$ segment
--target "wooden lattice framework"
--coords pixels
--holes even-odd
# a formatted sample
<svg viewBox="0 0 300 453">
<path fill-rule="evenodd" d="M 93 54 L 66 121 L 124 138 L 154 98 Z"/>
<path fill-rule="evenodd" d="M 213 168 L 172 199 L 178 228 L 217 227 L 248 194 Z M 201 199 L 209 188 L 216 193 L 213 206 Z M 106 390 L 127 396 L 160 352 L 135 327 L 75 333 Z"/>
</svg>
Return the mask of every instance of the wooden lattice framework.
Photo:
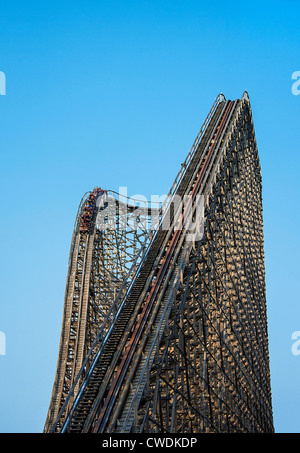
<svg viewBox="0 0 300 453">
<path fill-rule="evenodd" d="M 58 366 L 45 431 L 72 432 L 166 433 L 239 432 L 273 432 L 273 425 L 269 362 L 267 312 L 265 282 L 261 171 L 249 97 L 245 92 L 241 100 L 226 101 L 223 95 L 218 96 L 193 145 L 163 205 L 148 209 L 130 206 L 116 194 L 98 190 L 82 201 L 78 212 L 71 248 Z M 197 234 L 190 239 L 187 231 L 177 231 L 177 220 L 189 217 L 202 225 Z M 178 216 L 173 202 L 176 197 L 189 196 L 191 201 Z M 162 227 L 166 212 L 170 214 L 171 224 L 166 232 Z M 203 216 L 197 208 L 196 198 L 200 195 L 203 202 Z"/>
</svg>

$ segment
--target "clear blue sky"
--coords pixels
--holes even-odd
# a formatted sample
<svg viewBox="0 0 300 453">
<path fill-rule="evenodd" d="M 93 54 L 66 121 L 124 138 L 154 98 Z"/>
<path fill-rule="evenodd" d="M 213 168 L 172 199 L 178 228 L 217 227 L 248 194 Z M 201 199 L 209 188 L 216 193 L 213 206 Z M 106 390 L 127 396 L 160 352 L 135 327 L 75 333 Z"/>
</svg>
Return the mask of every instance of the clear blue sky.
<svg viewBox="0 0 300 453">
<path fill-rule="evenodd" d="M 42 432 L 50 399 L 57 359 L 69 249 L 73 225 L 78 205 L 83 194 L 97 185 L 118 191 L 119 186 L 128 186 L 128 194 L 159 195 L 167 192 L 217 94 L 222 91 L 228 99 L 240 98 L 245 89 L 249 92 L 262 167 L 269 332 L 274 421 L 276 432 L 300 432 L 300 357 L 292 354 L 292 332 L 300 331 L 299 268 L 299 127 L 300 97 L 292 94 L 292 73 L 300 70 L 299 1 L 250 1 L 204 2 L 188 0 L 64 1 L 11 1 L 0 4 L 0 70 L 6 75 L 6 95 L 0 96 L 1 204 L 1 273 L 0 331 L 6 335 L 6 355 L 0 355 L 0 432 Z"/>
</svg>

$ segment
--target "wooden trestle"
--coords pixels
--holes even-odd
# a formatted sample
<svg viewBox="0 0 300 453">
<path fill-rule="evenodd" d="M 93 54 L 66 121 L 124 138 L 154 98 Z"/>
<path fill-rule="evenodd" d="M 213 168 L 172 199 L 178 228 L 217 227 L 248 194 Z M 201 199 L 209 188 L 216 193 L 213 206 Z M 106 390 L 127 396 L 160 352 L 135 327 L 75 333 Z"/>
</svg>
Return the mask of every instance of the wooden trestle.
<svg viewBox="0 0 300 453">
<path fill-rule="evenodd" d="M 122 205 L 115 195 L 117 223 L 105 229 L 99 227 L 97 216 L 114 196 L 105 191 L 95 198 L 98 202 L 103 196 L 103 204 L 94 203 L 88 226 L 80 229 L 80 220 L 88 199 L 82 199 L 75 224 L 71 248 L 57 371 L 44 432 L 147 432 L 171 433 L 236 432 L 273 432 L 272 400 L 271 395 L 265 282 L 261 171 L 249 98 L 245 92 L 242 99 L 227 102 L 223 95 L 218 96 L 171 190 L 167 203 L 157 209 L 144 211 L 144 221 L 148 221 L 155 211 L 160 227 L 154 231 L 142 221 L 138 229 L 133 227 L 129 217 L 134 214 L 135 208 L 120 209 Z M 188 217 L 202 222 L 200 235 L 191 236 L 184 226 Z M 182 210 L 177 212 L 173 202 L 175 197 L 188 199 Z M 198 220 L 197 200 L 200 195 L 204 201 L 204 217 Z M 164 228 L 164 218 L 170 219 L 169 228 Z"/>
</svg>

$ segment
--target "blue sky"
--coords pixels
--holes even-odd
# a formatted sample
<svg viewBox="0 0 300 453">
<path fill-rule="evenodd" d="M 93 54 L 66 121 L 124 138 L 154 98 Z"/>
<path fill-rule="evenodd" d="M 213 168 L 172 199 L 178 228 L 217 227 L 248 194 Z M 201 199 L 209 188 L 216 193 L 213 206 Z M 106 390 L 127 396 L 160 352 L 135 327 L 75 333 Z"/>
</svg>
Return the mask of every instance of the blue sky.
<svg viewBox="0 0 300 453">
<path fill-rule="evenodd" d="M 300 357 L 291 353 L 293 331 L 300 331 L 299 268 L 299 125 L 300 97 L 292 94 L 292 74 L 300 69 L 299 1 L 251 1 L 204 2 L 189 0 L 116 1 L 13 1 L 0 3 L 0 70 L 6 75 L 6 95 L 0 96 L 1 205 L 0 246 L 2 256 L 0 274 L 1 291 L 0 314 L 0 330 L 6 337 L 6 355 L 0 355 L 0 432 L 41 432 L 46 418 L 56 367 L 70 241 L 77 208 L 82 195 L 96 185 L 117 191 L 122 186 L 127 186 L 129 196 L 167 193 L 216 96 L 222 91 L 228 100 L 239 98 L 245 90 L 249 92 L 262 168 L 267 295 L 274 422 L 277 432 L 300 432 L 300 389 L 299 385 Z"/>
</svg>

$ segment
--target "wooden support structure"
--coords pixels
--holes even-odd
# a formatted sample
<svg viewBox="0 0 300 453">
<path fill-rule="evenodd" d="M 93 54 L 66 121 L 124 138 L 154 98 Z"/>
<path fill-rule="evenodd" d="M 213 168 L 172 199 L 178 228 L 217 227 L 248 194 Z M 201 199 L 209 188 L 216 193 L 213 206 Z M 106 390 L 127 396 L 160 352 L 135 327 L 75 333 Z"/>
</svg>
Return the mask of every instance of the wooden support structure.
<svg viewBox="0 0 300 453">
<path fill-rule="evenodd" d="M 271 396 L 265 279 L 261 171 L 249 98 L 246 92 L 241 99 L 227 102 L 222 94 L 216 100 L 176 178 L 164 205 L 156 209 L 141 210 L 137 213 L 136 207 L 124 208 L 118 197 L 107 192 L 95 199 L 94 217 L 89 213 L 89 224 L 80 229 L 80 217 L 85 206 L 83 201 L 79 210 L 72 240 L 61 341 L 57 371 L 45 431 L 58 432 L 236 433 L 273 432 L 272 400 Z M 181 226 L 188 219 L 202 224 L 193 237 Z M 182 211 L 176 212 L 174 198 L 189 197 Z M 160 227 L 154 232 L 149 228 L 154 212 Z M 198 208 L 198 195 L 204 198 L 203 217 Z M 113 198 L 117 200 L 111 216 L 108 201 Z M 167 217 L 171 221 L 169 229 L 162 228 Z M 137 217 L 141 227 L 136 228 Z"/>
</svg>

